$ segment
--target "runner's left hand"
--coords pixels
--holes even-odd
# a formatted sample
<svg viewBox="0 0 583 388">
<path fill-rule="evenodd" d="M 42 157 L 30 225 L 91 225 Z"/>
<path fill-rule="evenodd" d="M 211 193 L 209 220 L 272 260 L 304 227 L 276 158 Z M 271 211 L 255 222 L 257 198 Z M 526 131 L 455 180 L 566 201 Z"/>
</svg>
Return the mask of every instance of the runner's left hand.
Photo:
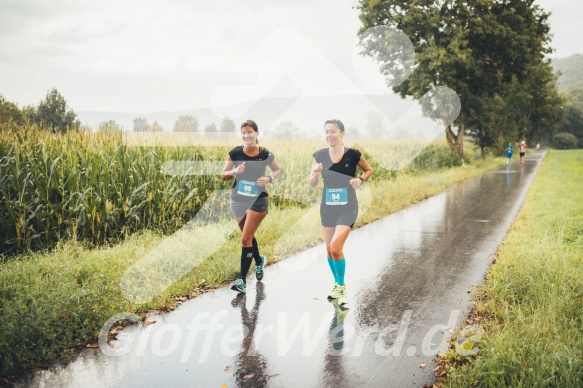
<svg viewBox="0 0 583 388">
<path fill-rule="evenodd" d="M 269 182 L 270 184 L 270 178 L 264 176 L 257 179 L 257 184 L 260 186 L 266 186 Z"/>
</svg>

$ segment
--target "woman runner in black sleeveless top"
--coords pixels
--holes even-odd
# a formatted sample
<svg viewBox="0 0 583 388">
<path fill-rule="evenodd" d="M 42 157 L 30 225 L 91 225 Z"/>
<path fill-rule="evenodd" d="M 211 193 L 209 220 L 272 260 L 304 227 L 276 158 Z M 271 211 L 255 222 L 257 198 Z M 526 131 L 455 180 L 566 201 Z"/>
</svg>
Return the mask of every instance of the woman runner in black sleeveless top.
<svg viewBox="0 0 583 388">
<path fill-rule="evenodd" d="M 364 158 L 358 150 L 345 147 L 342 142 L 345 133 L 343 123 L 338 120 L 328 120 L 325 124 L 326 141 L 330 147 L 316 151 L 313 156 L 312 172 L 309 180 L 312 187 L 317 186 L 321 174 L 324 182 L 320 212 L 327 251 L 327 259 L 335 280 L 334 286 L 329 295 L 329 299 L 338 299 L 338 305 L 346 305 L 349 301 L 344 282 L 344 278 L 346 262 L 343 251 L 344 244 L 358 215 L 358 204 L 355 189 L 361 186 L 372 174 L 372 170 Z M 355 178 L 357 166 L 364 172 L 360 177 Z"/>
<path fill-rule="evenodd" d="M 280 168 L 273 154 L 263 147 L 259 147 L 257 139 L 259 132 L 257 125 L 253 120 L 247 120 L 241 126 L 243 145 L 232 149 L 221 174 L 223 181 L 235 177 L 231 198 L 231 210 L 242 232 L 242 244 L 240 276 L 234 283 L 231 288 L 239 292 L 246 292 L 246 276 L 254 258 L 256 265 L 255 270 L 258 281 L 262 280 L 264 266 L 266 262 L 265 257 L 259 254 L 257 241 L 254 235 L 260 224 L 268 212 L 268 194 L 266 190 L 266 185 L 273 182 L 280 174 Z M 265 176 L 266 166 L 270 167 L 271 175 Z"/>
</svg>

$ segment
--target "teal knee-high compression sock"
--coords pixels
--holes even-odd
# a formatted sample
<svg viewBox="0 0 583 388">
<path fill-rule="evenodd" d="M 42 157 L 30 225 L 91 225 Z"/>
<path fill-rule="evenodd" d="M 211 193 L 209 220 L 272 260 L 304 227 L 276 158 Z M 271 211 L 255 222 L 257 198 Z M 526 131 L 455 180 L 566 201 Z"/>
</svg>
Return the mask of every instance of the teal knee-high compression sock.
<svg viewBox="0 0 583 388">
<path fill-rule="evenodd" d="M 344 257 L 340 260 L 336 261 L 333 262 L 336 276 L 336 282 L 340 285 L 344 285 L 344 278 L 346 265 L 346 261 Z"/>
<path fill-rule="evenodd" d="M 334 277 L 335 282 L 337 282 L 337 277 L 334 262 L 335 261 L 331 258 L 327 258 L 327 260 L 331 270 Z"/>
</svg>

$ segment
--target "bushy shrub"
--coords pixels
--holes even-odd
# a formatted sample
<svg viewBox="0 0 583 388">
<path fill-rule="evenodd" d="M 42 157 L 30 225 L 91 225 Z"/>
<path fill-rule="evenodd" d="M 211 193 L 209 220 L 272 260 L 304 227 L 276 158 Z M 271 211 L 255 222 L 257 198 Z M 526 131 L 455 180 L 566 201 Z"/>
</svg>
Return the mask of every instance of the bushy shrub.
<svg viewBox="0 0 583 388">
<path fill-rule="evenodd" d="M 449 168 L 462 165 L 467 160 L 454 154 L 449 147 L 443 144 L 438 145 L 436 144 L 431 144 L 420 153 L 411 163 L 408 167 L 408 171 L 415 172 L 433 170 L 444 168 Z"/>
<path fill-rule="evenodd" d="M 554 147 L 558 149 L 574 149 L 578 148 L 578 140 L 574 134 L 562 132 L 554 135 L 553 138 Z"/>
</svg>

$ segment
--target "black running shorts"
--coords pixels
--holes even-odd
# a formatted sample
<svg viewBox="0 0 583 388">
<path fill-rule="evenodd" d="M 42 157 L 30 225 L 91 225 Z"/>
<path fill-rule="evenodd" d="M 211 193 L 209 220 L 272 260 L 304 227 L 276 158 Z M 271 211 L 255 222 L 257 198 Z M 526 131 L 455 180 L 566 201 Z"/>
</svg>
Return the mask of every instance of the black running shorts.
<svg viewBox="0 0 583 388">
<path fill-rule="evenodd" d="M 247 210 L 251 210 L 259 213 L 268 212 L 269 202 L 267 196 L 258 198 L 254 201 L 238 201 L 231 199 L 230 207 L 232 214 L 236 217 L 240 217 L 246 214 Z"/>
</svg>

